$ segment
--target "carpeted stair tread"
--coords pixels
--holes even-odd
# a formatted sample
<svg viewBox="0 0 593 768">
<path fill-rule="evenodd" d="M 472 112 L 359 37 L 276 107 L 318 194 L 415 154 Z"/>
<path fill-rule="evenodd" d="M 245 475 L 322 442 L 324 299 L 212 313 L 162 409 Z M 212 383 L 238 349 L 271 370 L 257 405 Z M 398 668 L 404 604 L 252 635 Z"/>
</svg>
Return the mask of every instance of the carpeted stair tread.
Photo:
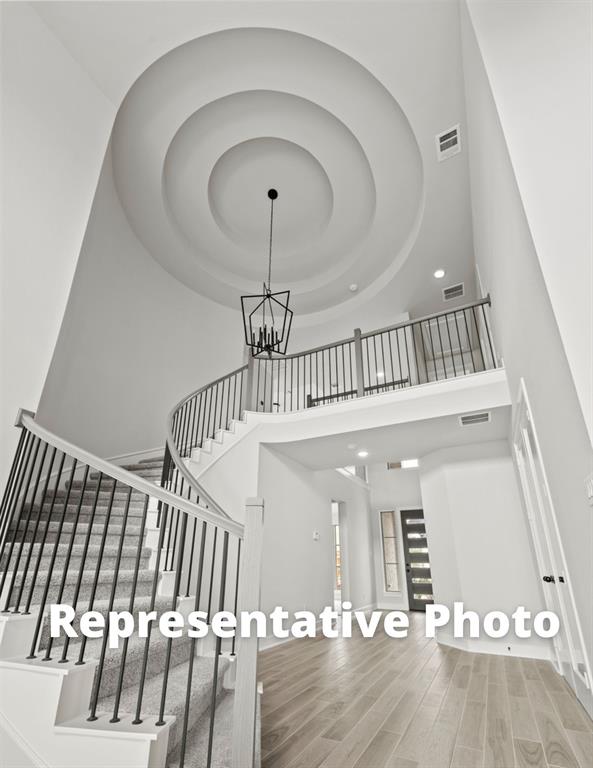
<svg viewBox="0 0 593 768">
<path fill-rule="evenodd" d="M 138 693 L 138 685 L 142 670 L 147 639 L 134 634 L 128 640 L 122 695 L 126 697 L 127 702 L 135 701 Z M 120 649 L 112 649 L 107 646 L 100 684 L 100 710 L 105 708 L 104 701 L 110 701 L 113 708 L 113 698 L 117 689 L 121 665 L 123 640 L 120 639 Z M 153 628 L 150 638 L 146 673 L 145 690 L 150 686 L 153 679 L 159 678 L 162 686 L 164 661 L 169 640 L 160 633 L 157 628 Z M 169 672 L 169 678 L 179 666 L 186 666 L 191 652 L 191 640 L 185 634 L 181 637 L 173 639 L 171 643 L 171 658 Z M 84 659 L 100 659 L 102 639 L 87 640 Z"/>
<path fill-rule="evenodd" d="M 96 599 L 105 599 L 110 596 L 113 583 L 113 570 L 99 572 L 95 593 Z M 134 577 L 134 570 L 123 570 L 118 573 L 116 592 L 121 597 L 129 593 Z M 70 603 L 74 596 L 79 575 L 73 571 L 69 571 L 66 575 L 65 585 L 61 599 L 61 603 Z M 31 602 L 32 607 L 41 604 L 49 572 L 40 570 L 37 579 Z M 94 571 L 83 573 L 79 595 L 81 601 L 91 594 L 95 578 Z M 55 571 L 51 579 L 47 599 L 48 605 L 57 600 L 63 574 Z M 136 593 L 138 594 L 152 586 L 153 572 L 145 569 L 138 572 Z M 33 574 L 29 572 L 25 581 L 24 594 L 28 596 Z M 22 582 L 22 576 L 19 572 L 16 579 L 13 594 L 17 594 Z M 7 579 L 11 577 L 10 571 Z"/>
<path fill-rule="evenodd" d="M 17 564 L 17 559 L 20 550 L 20 557 L 18 561 L 18 570 L 23 569 L 29 557 L 29 569 L 36 565 L 41 549 L 41 541 L 33 542 L 24 542 L 21 550 L 20 543 L 14 547 L 10 561 L 9 569 L 13 570 Z M 138 544 L 128 543 L 123 546 L 121 554 L 121 566 L 125 568 L 134 568 L 138 553 Z M 85 551 L 85 543 L 75 543 L 72 547 L 68 564 L 69 569 L 75 570 L 81 563 L 81 559 Z M 115 564 L 120 545 L 111 544 L 105 545 L 101 562 L 103 567 Z M 70 545 L 68 541 L 58 544 L 55 569 L 61 573 L 61 569 L 66 565 Z M 88 544 L 85 561 L 87 566 L 92 563 L 95 565 L 101 552 L 100 544 Z M 46 544 L 41 555 L 41 569 L 48 567 L 54 554 L 55 546 Z M 140 553 L 140 568 L 144 568 L 151 554 L 151 548 L 143 547 Z M 0 561 L 0 569 L 5 569 L 7 558 L 7 552 Z"/>
<path fill-rule="evenodd" d="M 165 715 L 175 716 L 176 720 L 171 729 L 169 740 L 168 751 L 172 752 L 181 740 L 186 698 L 189 666 L 187 661 L 169 669 L 165 710 Z M 214 668 L 214 657 L 195 657 L 192 676 L 188 725 L 188 729 L 193 729 L 203 715 L 209 708 L 211 700 Z M 159 712 L 163 683 L 163 672 L 146 680 L 143 694 L 142 707 L 143 718 L 154 716 L 156 721 Z M 122 712 L 134 712 L 137 701 L 138 689 L 136 685 L 122 691 L 119 709 Z M 222 655 L 219 660 L 217 683 L 217 697 L 222 693 L 222 678 L 230 662 Z M 115 704 L 115 695 L 100 697 L 97 708 L 101 711 L 112 711 Z"/>
<path fill-rule="evenodd" d="M 232 692 L 226 692 L 221 696 L 216 709 L 214 724 L 211 768 L 231 768 L 232 760 L 232 741 L 234 696 Z M 187 734 L 184 761 L 184 768 L 206 768 L 207 754 L 210 722 L 207 711 Z M 181 741 L 169 755 L 167 762 L 167 768 L 179 768 Z M 250 765 L 250 760 L 246 759 L 246 765 Z"/>
</svg>

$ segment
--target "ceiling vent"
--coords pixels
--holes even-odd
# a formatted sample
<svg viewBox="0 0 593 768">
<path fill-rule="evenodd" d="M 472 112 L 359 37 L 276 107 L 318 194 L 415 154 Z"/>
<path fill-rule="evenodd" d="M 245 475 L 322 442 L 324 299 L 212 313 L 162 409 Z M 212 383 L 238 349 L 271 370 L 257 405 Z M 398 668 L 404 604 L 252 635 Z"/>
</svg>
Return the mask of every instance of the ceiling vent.
<svg viewBox="0 0 593 768">
<path fill-rule="evenodd" d="M 460 153 L 461 149 L 460 140 L 460 126 L 458 124 L 441 133 L 436 135 L 435 139 L 436 143 L 437 158 L 439 162 Z"/>
<path fill-rule="evenodd" d="M 479 413 L 467 414 L 459 417 L 459 422 L 461 427 L 468 426 L 478 424 L 486 423 L 491 421 L 491 412 L 480 412 Z"/>
<path fill-rule="evenodd" d="M 458 283 L 460 284 L 453 285 L 443 289 L 443 300 L 448 301 L 465 296 L 464 295 L 464 283 Z"/>
</svg>

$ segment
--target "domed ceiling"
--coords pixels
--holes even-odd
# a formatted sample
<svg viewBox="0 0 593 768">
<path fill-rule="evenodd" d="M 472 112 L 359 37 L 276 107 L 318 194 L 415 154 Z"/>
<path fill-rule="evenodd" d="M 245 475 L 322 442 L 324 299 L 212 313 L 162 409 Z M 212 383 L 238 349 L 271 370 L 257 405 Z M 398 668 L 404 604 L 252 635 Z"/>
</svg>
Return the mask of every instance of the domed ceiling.
<svg viewBox="0 0 593 768">
<path fill-rule="evenodd" d="M 119 110 L 112 136 L 113 171 L 118 195 L 132 228 L 147 250 L 170 274 L 195 291 L 225 305 L 238 309 L 240 294 L 259 291 L 266 273 L 269 226 L 269 187 L 280 191 L 274 210 L 273 287 L 291 290 L 294 309 L 302 315 L 337 306 L 351 298 L 350 285 L 356 285 L 359 293 L 396 272 L 406 258 L 418 231 L 423 199 L 423 176 L 420 152 L 408 120 L 395 100 L 374 76 L 357 61 L 334 48 L 305 35 L 277 29 L 241 28 L 208 34 L 176 48 L 151 65 L 134 84 Z"/>
</svg>

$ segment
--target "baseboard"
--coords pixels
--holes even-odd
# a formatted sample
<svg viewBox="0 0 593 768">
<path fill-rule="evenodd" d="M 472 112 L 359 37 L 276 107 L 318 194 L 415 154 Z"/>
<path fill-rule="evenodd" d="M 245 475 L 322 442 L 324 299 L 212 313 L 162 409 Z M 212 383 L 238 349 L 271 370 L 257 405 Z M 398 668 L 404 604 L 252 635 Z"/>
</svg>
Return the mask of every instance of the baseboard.
<svg viewBox="0 0 593 768">
<path fill-rule="evenodd" d="M 485 654 L 551 661 L 551 654 L 543 644 L 528 644 L 514 638 L 500 642 L 485 638 L 455 638 L 448 633 L 438 632 L 436 639 L 438 643 L 461 650 L 473 653 Z"/>
</svg>

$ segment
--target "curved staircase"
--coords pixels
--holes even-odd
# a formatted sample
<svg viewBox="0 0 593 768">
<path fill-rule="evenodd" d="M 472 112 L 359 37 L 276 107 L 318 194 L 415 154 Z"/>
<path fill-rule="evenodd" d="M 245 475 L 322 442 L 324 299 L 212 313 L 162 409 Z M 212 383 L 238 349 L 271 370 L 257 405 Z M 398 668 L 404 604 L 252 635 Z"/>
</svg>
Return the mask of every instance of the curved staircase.
<svg viewBox="0 0 593 768">
<path fill-rule="evenodd" d="M 486 311 L 489 298 L 451 311 L 375 331 L 284 358 L 250 359 L 248 364 L 187 396 L 172 411 L 167 422 L 165 456 L 120 467 L 98 458 L 43 429 L 28 412 L 18 414 L 21 436 L 0 509 L 0 749 L 18 766 L 178 768 L 252 768 L 259 764 L 257 713 L 257 638 L 219 639 L 165 638 L 150 625 L 147 639 L 133 633 L 110 649 L 107 633 L 99 637 L 50 638 L 48 614 L 51 603 L 65 603 L 77 611 L 72 627 L 78 632 L 80 613 L 91 610 L 103 617 L 114 611 L 127 611 L 135 617 L 142 611 L 204 612 L 254 610 L 259 607 L 263 517 L 262 500 L 247 500 L 245 525 L 237 524 L 199 482 L 202 474 L 251 429 L 244 418 L 251 411 L 270 413 L 297 411 L 453 378 L 497 367 Z"/>
</svg>

